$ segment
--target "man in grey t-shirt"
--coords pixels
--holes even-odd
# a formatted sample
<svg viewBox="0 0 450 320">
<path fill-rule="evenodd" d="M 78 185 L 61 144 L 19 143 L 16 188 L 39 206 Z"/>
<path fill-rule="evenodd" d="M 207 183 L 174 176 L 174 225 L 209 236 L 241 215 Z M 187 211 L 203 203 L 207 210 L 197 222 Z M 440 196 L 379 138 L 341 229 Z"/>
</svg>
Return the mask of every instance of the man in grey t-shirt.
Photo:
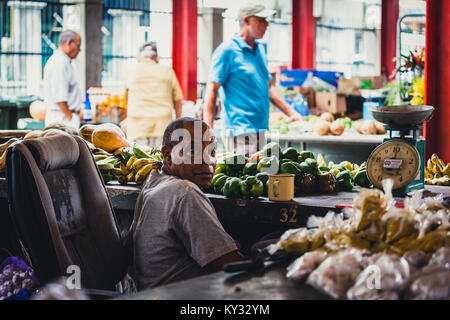
<svg viewBox="0 0 450 320">
<path fill-rule="evenodd" d="M 163 166 L 161 172 L 153 171 L 148 181 L 141 191 L 137 203 L 132 227 L 133 239 L 133 275 L 139 290 L 190 278 L 221 270 L 226 263 L 242 260 L 243 256 L 239 252 L 234 240 L 226 233 L 218 219 L 213 205 L 200 188 L 209 186 L 215 167 L 215 138 L 213 132 L 205 122 L 191 118 L 180 118 L 170 123 L 166 129 L 163 138 Z"/>
</svg>

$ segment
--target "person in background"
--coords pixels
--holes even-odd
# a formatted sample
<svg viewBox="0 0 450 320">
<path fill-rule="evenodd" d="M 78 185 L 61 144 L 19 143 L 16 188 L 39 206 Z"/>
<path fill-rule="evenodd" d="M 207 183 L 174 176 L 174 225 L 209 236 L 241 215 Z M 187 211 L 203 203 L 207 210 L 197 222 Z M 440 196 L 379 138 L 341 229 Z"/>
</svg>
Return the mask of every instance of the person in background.
<svg viewBox="0 0 450 320">
<path fill-rule="evenodd" d="M 153 148 L 161 146 L 163 133 L 168 124 L 173 120 L 173 109 L 175 112 L 175 118 L 180 118 L 182 113 L 182 103 L 183 95 L 178 81 L 173 68 L 159 64 L 159 59 L 157 51 L 157 45 L 153 42 L 147 42 L 140 47 L 137 65 L 127 78 L 125 93 L 128 105 L 126 125 L 127 129 L 127 138 L 131 141 L 133 141 L 140 145 L 148 146 Z"/>
<path fill-rule="evenodd" d="M 219 45 L 213 53 L 203 111 L 203 118 L 212 129 L 214 120 L 214 112 L 218 94 L 222 103 L 222 138 L 228 152 L 235 152 L 248 155 L 260 150 L 266 143 L 265 132 L 268 128 L 270 101 L 293 121 L 301 120 L 302 116 L 293 109 L 282 97 L 271 82 L 271 76 L 268 70 L 266 54 L 263 44 L 256 40 L 263 38 L 268 26 L 267 18 L 273 15 L 276 11 L 266 9 L 263 5 L 252 3 L 247 3 L 240 8 L 237 17 L 240 24 L 240 33 L 234 35 L 232 39 Z"/>
<path fill-rule="evenodd" d="M 204 121 L 185 117 L 172 121 L 165 130 L 163 138 L 163 166 L 161 172 L 152 171 L 150 178 L 141 191 L 137 201 L 131 231 L 133 242 L 133 258 L 132 277 L 136 281 L 138 290 L 183 280 L 221 270 L 226 263 L 243 260 L 236 243 L 224 229 L 217 217 L 215 209 L 207 196 L 200 188 L 209 186 L 215 169 L 215 137 L 213 132 Z M 180 130 L 184 135 L 181 140 Z"/>
<path fill-rule="evenodd" d="M 78 130 L 80 123 L 84 97 L 79 87 L 71 61 L 76 58 L 81 50 L 81 38 L 79 34 L 71 30 L 67 30 L 60 33 L 59 43 L 59 47 L 48 60 L 44 68 L 44 99 L 47 109 L 45 120 L 45 126 L 56 124 L 63 124 Z"/>
</svg>

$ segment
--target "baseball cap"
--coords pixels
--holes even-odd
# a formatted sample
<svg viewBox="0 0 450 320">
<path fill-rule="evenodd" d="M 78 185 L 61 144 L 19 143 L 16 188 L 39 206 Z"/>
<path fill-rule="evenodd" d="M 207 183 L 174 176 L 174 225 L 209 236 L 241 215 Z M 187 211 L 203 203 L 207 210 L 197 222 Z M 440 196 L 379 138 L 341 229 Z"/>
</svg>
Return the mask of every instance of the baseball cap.
<svg viewBox="0 0 450 320">
<path fill-rule="evenodd" d="M 265 9 L 267 8 L 263 5 L 253 2 L 248 2 L 239 8 L 237 16 L 237 20 L 241 20 L 245 16 L 254 16 L 262 18 L 267 18 L 275 14 L 275 10 Z"/>
</svg>

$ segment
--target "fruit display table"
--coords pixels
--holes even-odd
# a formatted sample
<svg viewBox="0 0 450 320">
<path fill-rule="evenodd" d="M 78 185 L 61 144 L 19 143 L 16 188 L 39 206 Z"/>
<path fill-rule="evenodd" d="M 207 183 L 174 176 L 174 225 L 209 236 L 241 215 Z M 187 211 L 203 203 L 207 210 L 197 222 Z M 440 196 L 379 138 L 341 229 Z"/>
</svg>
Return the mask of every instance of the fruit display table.
<svg viewBox="0 0 450 320">
<path fill-rule="evenodd" d="M 339 136 L 328 135 L 322 136 L 313 133 L 295 134 L 276 135 L 267 133 L 266 138 L 268 142 L 273 141 L 278 142 L 283 149 L 289 147 L 294 147 L 300 150 L 306 150 L 311 151 L 315 154 L 321 153 L 327 162 L 332 161 L 336 163 L 343 161 L 349 161 L 353 163 L 360 163 L 365 162 L 374 148 L 382 143 L 384 138 L 389 137 L 386 135 L 365 135 L 349 132 L 345 132 Z"/>
</svg>

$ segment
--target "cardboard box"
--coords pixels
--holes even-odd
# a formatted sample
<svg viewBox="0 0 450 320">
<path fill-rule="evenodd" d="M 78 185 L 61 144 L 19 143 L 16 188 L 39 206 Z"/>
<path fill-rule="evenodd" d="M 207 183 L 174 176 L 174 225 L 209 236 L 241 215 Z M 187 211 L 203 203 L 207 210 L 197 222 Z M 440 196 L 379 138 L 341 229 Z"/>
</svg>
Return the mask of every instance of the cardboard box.
<svg viewBox="0 0 450 320">
<path fill-rule="evenodd" d="M 303 95 L 303 96 L 306 100 L 309 108 L 314 108 L 315 106 L 315 92 L 314 88 L 296 87 L 294 87 L 294 91 Z"/>
<path fill-rule="evenodd" d="M 342 113 L 346 112 L 346 100 L 345 95 L 338 94 L 329 92 L 315 92 L 315 104 L 318 109 L 335 114 L 338 113 Z"/>
<path fill-rule="evenodd" d="M 387 78 L 384 76 L 373 76 L 371 77 L 353 77 L 349 79 L 342 78 L 338 80 L 338 86 L 337 93 L 341 94 L 360 95 L 360 91 L 363 82 L 369 82 L 371 86 L 371 89 L 379 89 L 385 86 L 387 82 Z"/>
</svg>

